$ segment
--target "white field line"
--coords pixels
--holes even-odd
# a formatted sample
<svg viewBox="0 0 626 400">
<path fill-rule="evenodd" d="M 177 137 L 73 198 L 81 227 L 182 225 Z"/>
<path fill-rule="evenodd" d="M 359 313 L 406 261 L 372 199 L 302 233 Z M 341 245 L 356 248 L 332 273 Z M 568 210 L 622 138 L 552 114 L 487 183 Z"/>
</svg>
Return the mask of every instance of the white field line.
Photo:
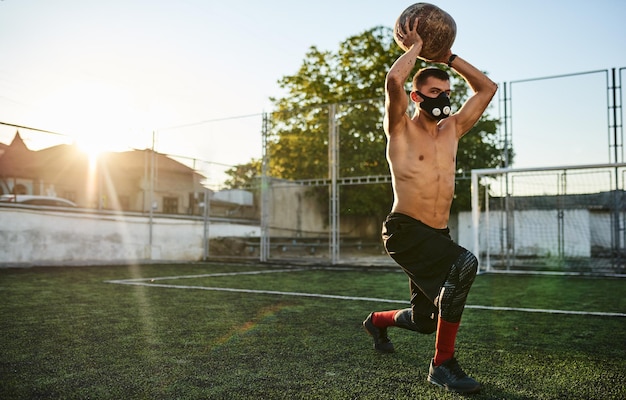
<svg viewBox="0 0 626 400">
<path fill-rule="evenodd" d="M 161 280 L 191 279 L 195 278 L 216 277 L 226 276 L 249 275 L 256 275 L 268 273 L 274 273 L 289 272 L 302 271 L 305 269 L 301 268 L 299 269 L 286 269 L 274 270 L 252 271 L 233 272 L 227 273 L 221 273 L 203 274 L 193 275 L 171 276 L 160 277 L 146 278 L 126 279 L 122 280 L 115 280 L 105 281 L 108 283 L 113 283 L 128 284 L 128 282 L 144 282 L 149 281 L 151 282 Z"/>
<path fill-rule="evenodd" d="M 104 281 L 108 283 L 138 286 L 155 287 L 175 289 L 201 290 L 257 294 L 263 294 L 302 297 L 360 301 L 367 301 L 384 303 L 405 304 L 411 304 L 406 300 L 399 300 L 364 297 L 295 292 L 230 288 L 183 285 L 179 285 L 151 283 L 160 280 L 189 279 L 198 278 L 243 275 L 252 275 L 270 273 L 296 272 L 306 270 L 304 269 L 281 269 L 279 270 L 251 271 L 242 272 L 222 273 L 160 277 L 114 280 Z M 571 315 L 611 317 L 626 317 L 626 313 L 608 312 L 596 312 L 576 311 L 549 309 L 520 308 L 516 307 L 504 307 L 473 305 L 466 305 L 465 308 L 498 311 L 510 311 L 534 313 L 560 314 Z"/>
</svg>

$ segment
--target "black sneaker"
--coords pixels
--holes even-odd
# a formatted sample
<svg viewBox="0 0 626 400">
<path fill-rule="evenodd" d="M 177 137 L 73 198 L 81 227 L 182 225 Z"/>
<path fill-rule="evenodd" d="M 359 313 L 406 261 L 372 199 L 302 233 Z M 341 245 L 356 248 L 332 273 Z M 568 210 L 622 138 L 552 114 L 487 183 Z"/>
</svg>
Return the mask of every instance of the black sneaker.
<svg viewBox="0 0 626 400">
<path fill-rule="evenodd" d="M 381 352 L 388 353 L 392 353 L 395 351 L 393 345 L 390 340 L 387 336 L 387 328 L 379 328 L 374 325 L 372 321 L 372 317 L 373 313 L 370 313 L 367 318 L 363 322 L 363 326 L 366 332 L 371 335 L 374 341 L 374 349 Z"/>
<path fill-rule="evenodd" d="M 465 373 L 458 364 L 457 360 L 453 357 L 435 368 L 434 364 L 434 360 L 431 360 L 428 378 L 427 380 L 431 383 L 444 388 L 449 391 L 466 394 L 479 392 L 481 388 L 479 383 Z"/>
</svg>

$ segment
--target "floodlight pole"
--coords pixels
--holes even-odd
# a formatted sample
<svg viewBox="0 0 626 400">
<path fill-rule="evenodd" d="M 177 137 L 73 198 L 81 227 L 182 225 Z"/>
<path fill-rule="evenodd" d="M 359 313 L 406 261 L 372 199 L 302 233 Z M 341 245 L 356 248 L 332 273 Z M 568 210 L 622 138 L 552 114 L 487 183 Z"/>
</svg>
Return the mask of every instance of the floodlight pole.
<svg viewBox="0 0 626 400">
<path fill-rule="evenodd" d="M 263 113 L 262 128 L 262 154 L 261 177 L 261 221 L 260 244 L 260 262 L 267 262 L 269 258 L 270 242 L 270 235 L 269 231 L 270 215 L 269 204 L 270 206 L 269 191 L 269 179 L 268 175 L 269 169 L 269 156 L 268 145 L 269 125 L 270 123 L 268 113 Z"/>
<path fill-rule="evenodd" d="M 620 68 L 618 74 L 615 67 L 611 69 L 611 83 L 609 87 L 610 94 L 608 96 L 610 97 L 608 109 L 609 131 L 609 138 L 612 130 L 613 163 L 617 164 L 623 161 L 623 135 L 618 134 L 620 129 L 623 129 L 622 121 L 618 119 L 618 107 L 621 111 L 622 106 L 621 101 L 621 73 L 624 68 Z M 618 193 L 619 187 L 619 172 L 616 166 L 614 172 L 615 188 L 613 192 L 613 196 L 614 208 L 612 217 L 613 221 L 613 248 L 617 258 L 616 263 L 616 269 L 619 270 L 622 264 L 622 250 L 624 245 L 622 239 L 626 230 L 621 217 L 622 213 L 622 195 Z"/>
<path fill-rule="evenodd" d="M 204 194 L 203 227 L 203 240 L 204 260 L 208 260 L 209 256 L 209 243 L 210 237 L 209 233 L 210 225 L 209 219 L 210 215 L 210 200 L 209 196 L 210 192 L 208 188 L 204 187 Z"/>
<path fill-rule="evenodd" d="M 153 216 L 154 190 L 154 186 L 155 170 L 154 172 L 155 164 L 155 133 L 153 130 L 152 135 L 151 157 L 150 168 L 150 189 L 149 202 L 150 200 L 149 209 L 149 242 L 148 259 L 152 260 L 153 254 Z"/>
<path fill-rule="evenodd" d="M 510 211 L 510 200 L 509 175 L 505 173 L 505 223 L 503 227 L 506 239 L 505 247 L 506 255 L 505 257 L 507 270 L 509 269 L 511 263 L 510 260 L 513 247 L 514 239 L 512 235 L 514 222 L 512 214 Z M 505 121 L 504 128 L 505 133 L 504 144 L 504 168 L 510 168 L 509 149 L 510 144 L 509 137 L 509 124 L 511 124 L 511 132 L 512 130 L 512 124 L 511 117 L 509 114 L 509 107 L 512 107 L 512 97 L 509 99 L 507 92 L 507 84 L 505 81 L 504 86 L 504 98 L 505 104 L 504 111 L 505 115 L 504 117 Z M 510 88 L 512 93 L 512 85 L 511 83 Z"/>
<path fill-rule="evenodd" d="M 330 217 L 329 230 L 329 252 L 331 264 L 336 264 L 339 259 L 339 201 L 338 186 L 339 164 L 339 141 L 335 117 L 336 113 L 336 103 L 329 105 L 329 143 L 328 147 L 329 155 L 329 178 L 330 182 L 329 197 L 330 204 L 329 205 Z"/>
</svg>

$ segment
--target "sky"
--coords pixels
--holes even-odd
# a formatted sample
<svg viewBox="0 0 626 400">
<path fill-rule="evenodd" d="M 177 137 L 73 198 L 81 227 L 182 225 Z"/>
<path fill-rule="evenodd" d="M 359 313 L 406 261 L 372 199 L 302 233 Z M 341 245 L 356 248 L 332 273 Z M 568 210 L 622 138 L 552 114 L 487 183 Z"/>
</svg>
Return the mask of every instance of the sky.
<svg viewBox="0 0 626 400">
<path fill-rule="evenodd" d="M 243 1 L 181 0 L 177 1 L 147 0 L 0 0 L 0 122 L 56 132 L 52 134 L 19 129 L 29 148 L 35 150 L 62 142 L 76 143 L 87 151 L 117 151 L 155 147 L 158 152 L 183 156 L 186 162 L 203 171 L 213 186 L 223 179 L 223 168 L 261 157 L 261 113 L 272 111 L 271 97 L 282 96 L 277 80 L 297 72 L 311 46 L 334 52 L 345 39 L 377 26 L 392 26 L 402 11 L 414 2 L 391 0 L 320 0 L 313 2 L 287 0 Z M 450 13 L 457 23 L 457 36 L 452 50 L 488 74 L 501 87 L 488 112 L 501 119 L 508 103 L 509 130 L 516 155 L 515 167 L 603 163 L 611 161 L 607 86 L 611 68 L 617 68 L 621 79 L 626 79 L 626 45 L 626 0 L 583 1 L 579 0 L 443 0 L 432 2 Z M 0 142 L 9 144 L 17 128 L 0 125 Z M 506 83 L 508 96 L 506 104 L 503 89 Z"/>
</svg>

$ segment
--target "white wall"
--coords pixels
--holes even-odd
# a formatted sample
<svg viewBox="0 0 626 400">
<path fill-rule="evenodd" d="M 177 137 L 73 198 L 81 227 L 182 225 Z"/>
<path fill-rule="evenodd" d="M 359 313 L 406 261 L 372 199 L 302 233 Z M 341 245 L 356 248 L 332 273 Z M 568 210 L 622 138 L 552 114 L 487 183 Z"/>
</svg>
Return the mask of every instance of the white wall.
<svg viewBox="0 0 626 400">
<path fill-rule="evenodd" d="M 612 227 L 612 216 L 609 212 L 595 211 L 591 211 L 590 222 L 592 235 L 591 236 L 591 245 L 597 247 L 605 249 L 611 249 L 613 240 L 612 238 L 614 233 Z"/>
<path fill-rule="evenodd" d="M 559 243 L 558 215 L 556 210 L 528 210 L 526 211 L 514 211 L 513 216 L 513 239 L 516 256 L 535 256 L 546 257 L 558 255 Z M 592 231 L 603 231 L 599 224 L 607 222 L 596 216 L 593 225 L 589 210 L 564 210 L 562 239 L 564 246 L 564 256 L 569 257 L 591 257 Z M 505 241 L 503 228 L 506 223 L 503 211 L 491 211 L 487 221 L 485 213 L 481 213 L 479 225 L 480 226 L 479 237 L 481 251 L 486 250 L 488 242 L 490 254 L 500 254 L 502 250 L 502 245 Z M 473 250 L 473 236 L 471 212 L 461 212 L 459 216 L 459 244 Z M 610 230 L 610 224 L 606 224 L 604 230 Z"/>
<path fill-rule="evenodd" d="M 144 216 L 103 215 L 86 213 L 78 211 L 63 211 L 55 212 L 8 207 L 0 209 L 0 264 L 34 264 L 84 262 L 120 262 L 138 260 L 196 261 L 204 256 L 203 235 L 204 221 L 153 217 L 152 246 L 150 246 L 149 218 Z M 259 236 L 260 228 L 256 226 L 221 223 L 211 223 L 208 229 L 209 237 L 228 236 Z"/>
<path fill-rule="evenodd" d="M 215 200 L 219 200 L 236 204 L 242 205 L 253 206 L 254 202 L 253 194 L 248 191 L 236 189 L 231 189 L 229 190 L 224 190 L 214 193 L 212 198 Z"/>
<path fill-rule="evenodd" d="M 195 261 L 203 258 L 203 221 L 197 220 L 166 218 L 157 216 L 153 217 L 153 241 L 150 247 L 149 219 L 145 216 L 101 215 L 72 210 L 55 212 L 13 207 L 0 207 L 0 264 L 35 264 L 84 262 L 105 263 L 123 262 L 135 260 Z M 610 217 L 604 213 L 581 210 L 566 210 L 564 217 L 564 240 L 566 257 L 590 257 L 592 245 L 610 249 L 611 242 Z M 515 213 L 515 243 L 517 255 L 547 256 L 558 254 L 557 215 L 555 211 L 543 210 L 530 210 Z M 481 217 L 480 243 L 484 247 L 488 238 L 490 254 L 497 254 L 501 251 L 502 213 L 494 211 L 490 213 L 488 229 L 484 212 Z M 208 237 L 260 237 L 260 226 L 214 222 L 208 226 Z M 458 215 L 458 224 L 451 224 L 452 232 L 460 245 L 473 251 L 473 236 L 471 212 L 463 212 Z M 284 212 L 277 217 L 287 217 Z M 303 224 L 302 228 L 308 228 L 309 224 Z"/>
</svg>

